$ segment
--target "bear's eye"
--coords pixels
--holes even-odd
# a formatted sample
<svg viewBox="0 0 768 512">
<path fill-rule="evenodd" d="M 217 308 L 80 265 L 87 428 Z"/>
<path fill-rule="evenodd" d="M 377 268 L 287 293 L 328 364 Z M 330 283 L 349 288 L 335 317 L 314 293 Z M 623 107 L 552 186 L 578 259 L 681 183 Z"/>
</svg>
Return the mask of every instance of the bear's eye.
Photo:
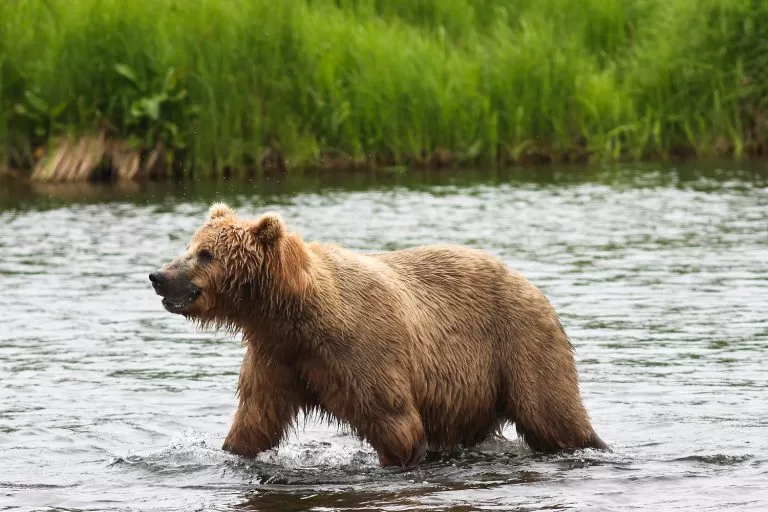
<svg viewBox="0 0 768 512">
<path fill-rule="evenodd" d="M 214 257 L 211 251 L 207 249 L 201 249 L 198 253 L 198 259 L 203 263 L 210 263 L 214 258 Z"/>
</svg>

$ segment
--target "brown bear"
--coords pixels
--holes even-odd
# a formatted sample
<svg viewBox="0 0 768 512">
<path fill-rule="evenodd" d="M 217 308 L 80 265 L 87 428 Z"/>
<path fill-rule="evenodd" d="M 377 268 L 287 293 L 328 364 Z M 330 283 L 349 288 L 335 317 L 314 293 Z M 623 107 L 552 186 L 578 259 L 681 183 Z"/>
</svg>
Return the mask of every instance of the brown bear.
<svg viewBox="0 0 768 512">
<path fill-rule="evenodd" d="M 167 310 L 197 322 L 201 327 L 214 326 L 241 333 L 246 347 L 238 384 L 239 405 L 222 449 L 248 457 L 278 446 L 300 411 L 321 413 L 324 417 L 350 426 L 354 433 L 375 448 L 382 466 L 411 466 L 423 460 L 427 450 L 440 451 L 472 446 L 498 432 L 509 421 L 532 450 L 544 452 L 607 447 L 594 430 L 581 399 L 571 344 L 550 302 L 540 290 L 495 257 L 475 249 L 449 245 L 434 245 L 368 254 L 356 253 L 336 245 L 303 241 L 298 234 L 289 232 L 281 216 L 268 212 L 256 220 L 241 219 L 223 203 L 212 204 L 206 223 L 195 233 L 185 253 L 148 277 Z"/>
</svg>

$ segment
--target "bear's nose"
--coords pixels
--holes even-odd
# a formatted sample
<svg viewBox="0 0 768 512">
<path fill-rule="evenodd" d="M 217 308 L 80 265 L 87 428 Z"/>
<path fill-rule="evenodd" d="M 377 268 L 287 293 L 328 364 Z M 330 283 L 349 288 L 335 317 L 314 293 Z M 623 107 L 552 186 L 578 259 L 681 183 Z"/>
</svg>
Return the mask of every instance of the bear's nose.
<svg viewBox="0 0 768 512">
<path fill-rule="evenodd" d="M 152 282 L 153 286 L 157 287 L 161 282 L 162 280 L 162 274 L 159 272 L 154 272 L 150 274 L 149 275 L 149 280 Z"/>
</svg>

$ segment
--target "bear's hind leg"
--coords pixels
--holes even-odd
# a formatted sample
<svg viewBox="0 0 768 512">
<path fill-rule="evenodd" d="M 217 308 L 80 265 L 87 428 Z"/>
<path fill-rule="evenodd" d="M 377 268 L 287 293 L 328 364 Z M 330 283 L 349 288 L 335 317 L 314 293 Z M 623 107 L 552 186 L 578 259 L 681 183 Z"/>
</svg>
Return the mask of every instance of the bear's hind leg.
<svg viewBox="0 0 768 512">
<path fill-rule="evenodd" d="M 521 341 L 515 348 L 515 353 L 508 359 L 506 375 L 507 395 L 504 399 L 507 420 L 515 423 L 516 431 L 530 448 L 536 451 L 547 453 L 587 448 L 609 449 L 595 432 L 581 398 L 576 367 L 570 346 L 563 332 L 559 330 L 545 342 L 532 339 Z M 548 336 L 540 335 L 545 340 Z"/>
</svg>

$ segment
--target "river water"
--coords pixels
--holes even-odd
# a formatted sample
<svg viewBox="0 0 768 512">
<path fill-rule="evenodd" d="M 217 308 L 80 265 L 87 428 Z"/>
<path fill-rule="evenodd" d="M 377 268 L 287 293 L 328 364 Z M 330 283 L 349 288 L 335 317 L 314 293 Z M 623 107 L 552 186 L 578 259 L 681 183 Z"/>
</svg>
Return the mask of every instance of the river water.
<svg viewBox="0 0 768 512">
<path fill-rule="evenodd" d="M 2 185 L 0 196 L 0 510 L 260 510 L 452 510 L 764 511 L 768 504 L 768 181 L 758 172 L 720 170 L 712 166 L 706 169 L 603 169 L 506 173 L 398 174 L 278 178 L 247 183 L 42 187 Z M 244 215 L 255 216 L 266 209 L 276 209 L 307 238 L 335 241 L 360 250 L 392 249 L 434 242 L 469 244 L 499 254 L 549 295 L 574 343 L 585 402 L 599 435 L 612 446 L 612 454 L 589 451 L 546 457 L 531 454 L 507 428 L 508 440 L 489 442 L 458 457 L 432 461 L 410 471 L 378 468 L 373 450 L 333 427 L 310 422 L 278 450 L 247 461 L 220 451 L 236 405 L 235 386 L 243 350 L 238 341 L 223 334 L 199 332 L 180 317 L 165 313 L 147 278 L 148 273 L 181 251 L 213 200 L 227 200 Z"/>
</svg>

